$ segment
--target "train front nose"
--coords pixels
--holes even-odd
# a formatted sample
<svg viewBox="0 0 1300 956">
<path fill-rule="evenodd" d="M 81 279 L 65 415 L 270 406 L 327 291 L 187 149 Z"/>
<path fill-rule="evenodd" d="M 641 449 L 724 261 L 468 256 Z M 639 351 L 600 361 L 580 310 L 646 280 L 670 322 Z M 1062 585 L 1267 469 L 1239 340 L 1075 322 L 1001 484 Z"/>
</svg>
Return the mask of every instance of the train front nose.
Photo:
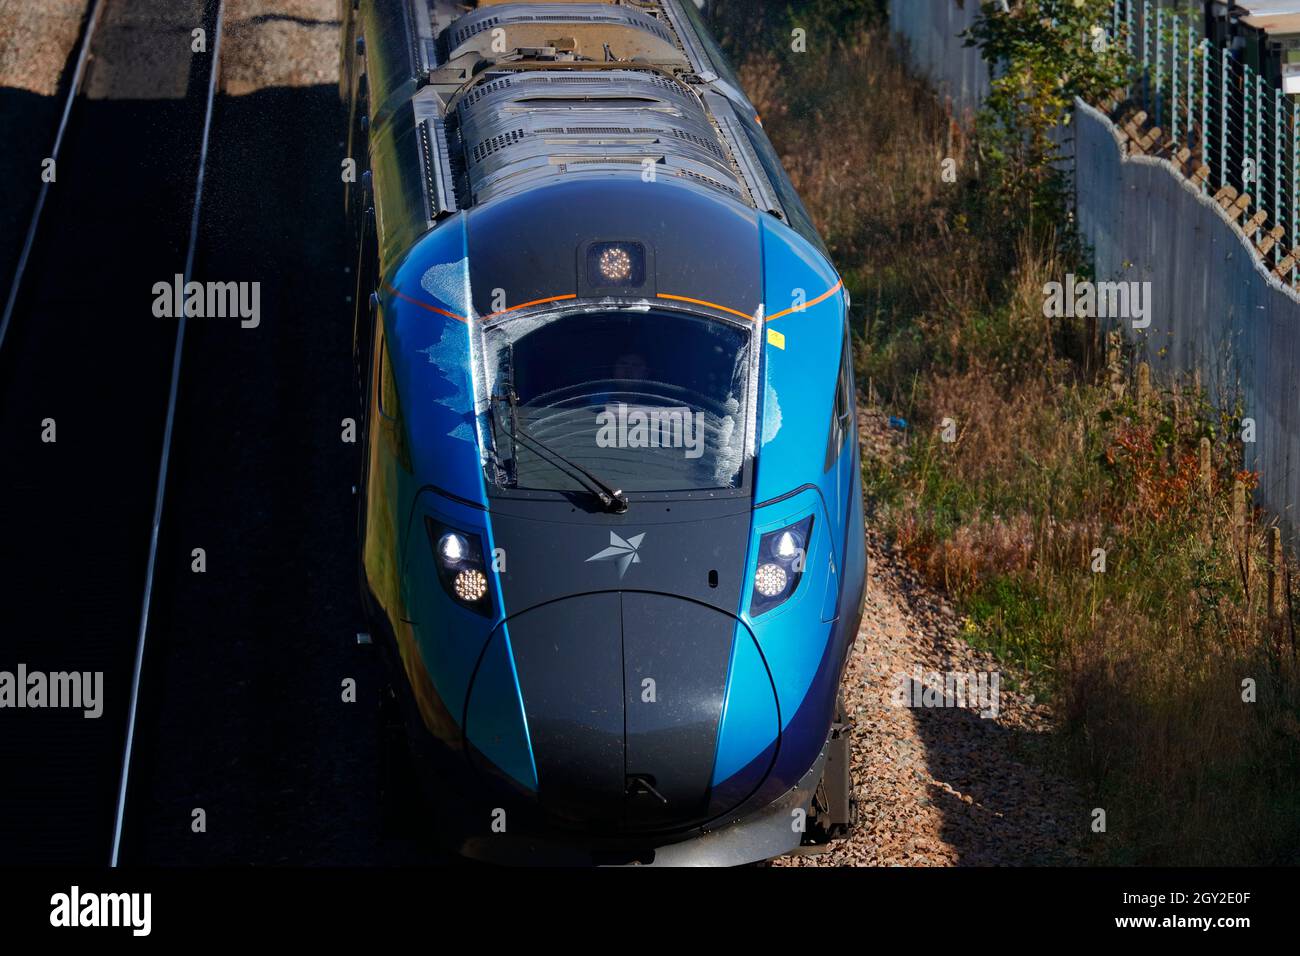
<svg viewBox="0 0 1300 956">
<path fill-rule="evenodd" d="M 536 774 L 538 801 L 545 814 L 563 825 L 596 830 L 666 830 L 689 826 L 731 809 L 732 800 L 712 794 L 714 763 L 738 621 L 733 616 L 694 601 L 656 592 L 613 591 L 573 596 L 523 612 L 493 634 L 492 642 L 508 642 L 510 654 L 485 653 L 485 661 L 513 659 Z M 471 689 L 466 732 L 472 741 L 476 714 L 489 709 L 479 690 L 491 684 L 479 678 Z M 775 731 L 775 697 L 767 711 Z"/>
</svg>

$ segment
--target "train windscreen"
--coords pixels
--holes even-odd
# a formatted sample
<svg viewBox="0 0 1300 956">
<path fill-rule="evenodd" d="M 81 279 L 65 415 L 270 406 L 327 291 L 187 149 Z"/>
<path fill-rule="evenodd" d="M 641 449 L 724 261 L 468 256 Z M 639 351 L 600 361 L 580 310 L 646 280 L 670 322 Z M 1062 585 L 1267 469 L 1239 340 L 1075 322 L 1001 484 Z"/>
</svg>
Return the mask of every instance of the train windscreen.
<svg viewBox="0 0 1300 956">
<path fill-rule="evenodd" d="M 752 411 L 752 329 L 677 311 L 631 310 L 582 311 L 542 321 L 521 334 L 504 334 L 510 323 L 484 337 L 494 372 L 491 424 L 495 485 L 526 490 L 581 491 L 584 487 L 581 469 L 626 492 L 672 492 L 738 488 L 742 484 Z"/>
</svg>

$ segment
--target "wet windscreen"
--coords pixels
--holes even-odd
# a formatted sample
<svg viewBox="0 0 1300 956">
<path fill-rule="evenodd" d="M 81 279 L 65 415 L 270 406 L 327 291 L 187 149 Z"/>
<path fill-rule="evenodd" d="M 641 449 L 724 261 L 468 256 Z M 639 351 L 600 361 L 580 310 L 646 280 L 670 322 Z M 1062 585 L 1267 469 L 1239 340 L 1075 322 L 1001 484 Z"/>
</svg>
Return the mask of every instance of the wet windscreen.
<svg viewBox="0 0 1300 956">
<path fill-rule="evenodd" d="M 585 487 L 572 466 L 576 464 L 609 485 L 630 493 L 737 488 L 742 482 L 749 412 L 750 331 L 724 322 L 672 312 L 625 311 L 572 314 L 549 321 L 506 344 L 512 330 L 489 331 L 486 344 L 496 364 L 495 395 L 506 396 L 513 386 L 515 405 L 500 397 L 493 402 L 492 428 L 497 462 L 495 477 L 497 486 L 530 490 L 579 491 Z"/>
</svg>

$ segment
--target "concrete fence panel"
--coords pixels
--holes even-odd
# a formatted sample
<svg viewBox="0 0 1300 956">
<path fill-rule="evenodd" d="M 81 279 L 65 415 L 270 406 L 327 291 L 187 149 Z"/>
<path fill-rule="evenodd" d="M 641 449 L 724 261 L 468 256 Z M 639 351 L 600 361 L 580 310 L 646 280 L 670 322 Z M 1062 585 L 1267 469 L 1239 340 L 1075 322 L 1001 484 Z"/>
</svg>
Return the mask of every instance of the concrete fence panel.
<svg viewBox="0 0 1300 956">
<path fill-rule="evenodd" d="M 1242 416 L 1255 421 L 1255 442 L 1245 444 L 1246 466 L 1260 472 L 1259 501 L 1294 530 L 1300 525 L 1295 512 L 1300 495 L 1300 298 L 1266 269 L 1250 243 L 1219 206 L 1203 194 L 1164 159 L 1124 155 L 1109 117 L 1084 103 L 1077 103 L 1074 124 L 1078 224 L 1083 238 L 1093 251 L 1097 280 L 1151 282 L 1150 326 L 1139 330 L 1125 320 L 1125 333 L 1138 344 L 1155 373 L 1169 379 L 1198 372 L 1212 399 L 1229 408 L 1240 402 Z"/>
<path fill-rule="evenodd" d="M 931 79 L 942 94 L 947 97 L 955 114 L 969 119 L 989 91 L 989 69 L 977 49 L 965 46 L 960 34 L 975 23 L 979 10 L 979 0 L 890 0 L 890 17 L 893 31 L 907 42 L 914 64 Z"/>
</svg>

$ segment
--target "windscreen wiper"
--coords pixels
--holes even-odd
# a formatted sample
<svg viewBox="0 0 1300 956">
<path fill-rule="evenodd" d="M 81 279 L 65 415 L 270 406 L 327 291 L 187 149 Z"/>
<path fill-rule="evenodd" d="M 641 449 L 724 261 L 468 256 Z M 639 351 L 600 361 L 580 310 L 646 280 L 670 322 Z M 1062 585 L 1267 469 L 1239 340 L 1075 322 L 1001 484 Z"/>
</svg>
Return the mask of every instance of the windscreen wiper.
<svg viewBox="0 0 1300 956">
<path fill-rule="evenodd" d="M 621 489 L 615 489 L 582 466 L 572 461 L 526 431 L 518 422 L 518 397 L 511 385 L 507 384 L 505 396 L 494 396 L 494 401 L 508 403 L 510 411 L 509 432 L 512 442 L 516 444 L 521 440 L 532 448 L 535 454 L 576 479 L 595 495 L 605 509 L 615 514 L 624 514 L 628 509 L 628 498 Z"/>
</svg>

